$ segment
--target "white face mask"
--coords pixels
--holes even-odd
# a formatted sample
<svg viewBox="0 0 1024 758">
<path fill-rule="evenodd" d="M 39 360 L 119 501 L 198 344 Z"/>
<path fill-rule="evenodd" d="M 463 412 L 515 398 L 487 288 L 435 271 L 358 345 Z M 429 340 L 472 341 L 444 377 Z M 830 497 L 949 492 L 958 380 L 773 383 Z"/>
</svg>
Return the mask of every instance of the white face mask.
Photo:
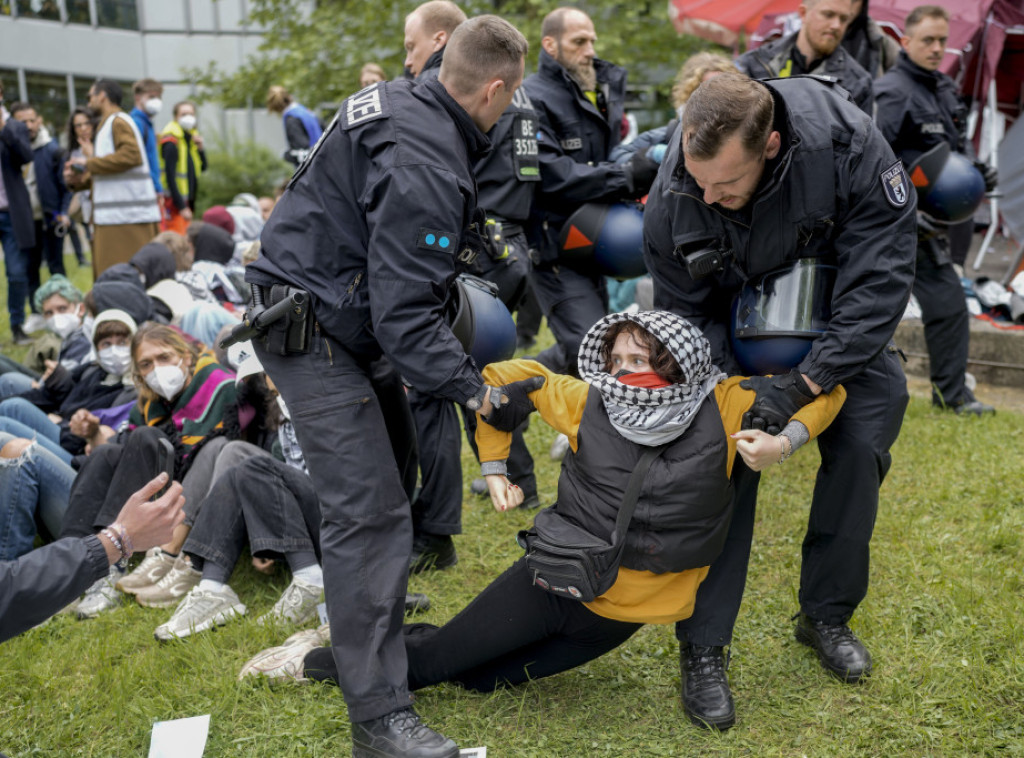
<svg viewBox="0 0 1024 758">
<path fill-rule="evenodd" d="M 286 419 L 290 420 L 290 414 L 285 402 L 282 396 L 279 395 L 276 397 L 276 401 L 282 413 Z"/>
<path fill-rule="evenodd" d="M 162 108 L 163 104 L 161 98 L 151 98 L 144 103 L 143 108 L 146 114 L 152 117 L 157 115 Z"/>
<path fill-rule="evenodd" d="M 131 363 L 130 347 L 126 345 L 113 345 L 100 350 L 98 354 L 98 362 L 101 367 L 109 373 L 118 376 L 123 376 L 127 371 Z"/>
<path fill-rule="evenodd" d="M 182 360 L 175 366 L 155 366 L 151 372 L 145 376 L 145 382 L 152 391 L 169 401 L 176 397 L 183 387 L 185 382 L 185 374 L 181 368 Z"/>
<path fill-rule="evenodd" d="M 55 314 L 46 320 L 46 326 L 53 332 L 58 335 L 61 339 L 65 339 L 81 325 L 81 320 L 79 316 L 73 312 L 67 313 L 59 313 Z"/>
<path fill-rule="evenodd" d="M 187 114 L 180 117 L 178 120 L 179 125 L 186 131 L 190 131 L 196 128 L 197 122 L 196 116 Z"/>
</svg>

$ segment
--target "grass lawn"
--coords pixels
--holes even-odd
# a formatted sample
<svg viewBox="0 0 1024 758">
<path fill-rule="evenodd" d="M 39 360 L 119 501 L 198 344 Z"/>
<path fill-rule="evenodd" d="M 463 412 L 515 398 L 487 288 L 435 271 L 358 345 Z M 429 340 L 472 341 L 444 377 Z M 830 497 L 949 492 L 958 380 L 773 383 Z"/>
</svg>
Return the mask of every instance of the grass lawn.
<svg viewBox="0 0 1024 758">
<path fill-rule="evenodd" d="M 445 684 L 418 694 L 420 715 L 465 746 L 487 745 L 490 758 L 518 756 L 927 756 L 1024 755 L 1024 486 L 1023 481 L 1024 415 L 1007 411 L 981 421 L 935 412 L 924 399 L 912 400 L 884 487 L 874 541 L 871 592 L 851 623 L 874 654 L 875 675 L 859 686 L 844 685 L 828 677 L 812 654 L 792 637 L 801 544 L 818 455 L 813 446 L 764 476 L 748 588 L 736 630 L 730 672 L 738 713 L 737 727 L 721 735 L 690 727 L 680 707 L 677 645 L 671 627 L 646 627 L 622 648 L 580 669 L 509 691 L 479 696 Z M 246 619 L 178 643 L 157 643 L 151 631 L 171 613 L 128 604 L 93 621 L 79 622 L 65 615 L 0 646 L 0 750 L 11 756 L 143 756 L 147 751 L 153 721 L 212 713 L 206 756 L 344 756 L 350 748 L 343 700 L 336 689 L 319 685 L 270 687 L 261 682 L 236 682 L 237 670 L 258 650 L 281 642 L 294 628 L 261 628 L 253 620 L 271 606 L 290 579 L 284 571 L 269 580 L 241 562 L 231 583 L 250 610 Z M 532 520 L 529 513 L 499 513 L 467 490 L 477 466 L 465 452 L 464 534 L 457 539 L 460 561 L 454 569 L 412 577 L 410 588 L 429 594 L 434 607 L 418 619 L 442 624 L 521 553 L 513 535 Z M 546 453 L 554 433 L 542 423 L 534 423 L 527 438 L 536 454 L 543 503 L 553 500 L 557 469 Z"/>
</svg>

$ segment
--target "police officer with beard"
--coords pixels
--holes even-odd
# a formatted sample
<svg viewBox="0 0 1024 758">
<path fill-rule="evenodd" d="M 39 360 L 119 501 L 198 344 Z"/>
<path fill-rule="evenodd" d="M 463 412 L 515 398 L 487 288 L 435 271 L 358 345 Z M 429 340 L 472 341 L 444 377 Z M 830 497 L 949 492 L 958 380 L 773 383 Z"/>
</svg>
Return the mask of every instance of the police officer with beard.
<svg viewBox="0 0 1024 758">
<path fill-rule="evenodd" d="M 537 359 L 556 372 L 576 374 L 576 357 L 583 337 L 592 325 L 607 313 L 607 295 L 603 276 L 582 266 L 560 263 L 558 240 L 566 219 L 583 204 L 644 196 L 657 173 L 658 164 L 640 150 L 626 164 L 609 163 L 610 150 L 620 143 L 626 84 L 626 70 L 595 57 L 594 43 L 597 38 L 591 18 L 577 8 L 563 7 L 550 12 L 541 23 L 542 45 L 537 72 L 528 77 L 522 86 L 536 110 L 540 125 L 539 152 L 541 183 L 534 202 L 527 235 L 537 252 L 533 270 L 533 287 L 558 345 L 541 352 Z"/>
<path fill-rule="evenodd" d="M 834 77 L 851 95 L 852 99 L 870 116 L 873 110 L 872 77 L 841 45 L 847 27 L 855 15 L 851 0 L 805 0 L 797 7 L 802 22 L 799 31 L 767 43 L 738 57 L 735 62 L 738 69 L 756 79 L 761 79 L 809 74 Z"/>
<path fill-rule="evenodd" d="M 908 397 L 903 373 L 891 339 L 907 302 L 913 277 L 914 193 L 901 165 L 879 132 L 843 92 L 818 79 L 799 77 L 761 83 L 737 74 L 722 74 L 702 84 L 690 99 L 648 199 L 644 221 L 645 257 L 654 281 L 654 308 L 670 310 L 698 324 L 711 343 L 714 362 L 728 374 L 742 373 L 730 334 L 730 302 L 747 281 L 805 258 L 837 268 L 829 302 L 814 304 L 830 314 L 825 331 L 814 339 L 805 358 L 790 373 L 748 380 L 757 395 L 745 427 L 775 429 L 795 410 L 841 382 L 848 400 L 834 423 L 818 438 L 821 459 L 803 551 L 796 638 L 815 650 L 823 667 L 843 681 L 854 682 L 870 673 L 871 656 L 847 624 L 868 589 L 869 543 L 877 509 L 879 486 L 891 463 L 889 449 L 897 437 Z M 676 625 L 680 642 L 684 708 L 694 724 L 721 729 L 732 727 L 736 712 L 725 671 L 724 646 L 729 646 L 744 587 L 752 537 L 758 475 L 739 463 L 733 473 L 735 510 L 726 544 L 699 590 L 693 617 Z"/>
<path fill-rule="evenodd" d="M 917 156 L 945 142 L 954 152 L 964 152 L 967 109 L 957 94 L 954 82 L 938 69 L 942 62 L 949 33 L 949 16 L 946 10 L 937 6 L 919 6 L 909 14 L 897 64 L 876 82 L 877 100 L 877 125 L 897 155 L 909 166 Z M 994 408 L 977 400 L 965 383 L 969 341 L 969 317 L 959 276 L 954 268 L 950 247 L 951 232 L 958 227 L 946 227 L 922 213 L 919 217 L 916 273 L 913 291 L 921 307 L 933 392 L 933 405 L 962 414 L 981 415 L 994 412 Z M 979 163 L 988 191 L 995 189 L 997 177 L 995 169 Z M 959 225 L 966 228 L 968 241 L 973 229 L 973 218 Z"/>
<path fill-rule="evenodd" d="M 261 257 L 247 268 L 246 276 L 268 307 L 308 292 L 313 309 L 307 325 L 299 307 L 271 325 L 263 340 L 255 343 L 258 356 L 286 402 L 324 512 L 321 540 L 332 645 L 352 726 L 353 756 L 457 756 L 455 743 L 422 724 L 410 704 L 402 626 L 412 532 L 409 508 L 382 416 L 381 405 L 405 402 L 402 392 L 380 398 L 370 380 L 370 363 L 384 355 L 410 384 L 484 412 L 492 410 L 487 386 L 441 316 L 477 200 L 472 164 L 490 145 L 485 135 L 509 104 L 522 76 L 527 41 L 511 25 L 493 15 L 465 21 L 453 34 L 437 81 L 378 83 L 347 99 L 323 137 L 289 183 L 263 233 Z"/>
<path fill-rule="evenodd" d="M 487 134 L 493 148 L 475 162 L 479 206 L 488 216 L 483 233 L 485 244 L 473 259 L 461 263 L 460 272 L 470 273 L 499 285 L 499 297 L 512 312 L 522 296 L 528 270 L 528 248 L 521 224 L 526 220 L 538 175 L 536 153 L 536 117 L 521 87 L 495 126 Z M 421 487 L 412 505 L 414 537 L 410 566 L 412 572 L 448 568 L 458 561 L 452 535 L 461 533 L 462 489 L 461 431 L 455 406 L 449 401 L 411 387 L 408 396 L 416 427 L 421 469 Z M 407 56 L 405 64 L 418 81 L 437 78 L 450 34 L 467 18 L 460 8 L 448 0 L 431 0 L 415 8 L 405 19 L 404 42 Z M 509 478 L 521 487 L 527 502 L 539 504 L 532 460 L 521 431 L 515 434 L 509 461 Z M 465 414 L 470 441 L 474 446 L 475 413 Z M 515 140 L 524 130 L 533 132 Z"/>
</svg>

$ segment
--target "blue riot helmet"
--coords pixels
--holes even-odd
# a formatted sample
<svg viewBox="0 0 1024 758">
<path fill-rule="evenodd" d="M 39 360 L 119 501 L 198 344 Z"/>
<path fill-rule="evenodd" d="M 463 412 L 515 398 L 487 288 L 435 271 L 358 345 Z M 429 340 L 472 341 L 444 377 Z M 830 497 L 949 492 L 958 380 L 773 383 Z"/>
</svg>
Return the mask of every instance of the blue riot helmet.
<svg viewBox="0 0 1024 758">
<path fill-rule="evenodd" d="M 918 191 L 917 209 L 941 222 L 956 223 L 971 217 L 981 202 L 985 193 L 985 180 L 971 160 L 959 153 L 952 151 L 948 143 L 943 142 L 921 155 L 910 164 L 907 172 L 912 183 Z"/>
<path fill-rule="evenodd" d="M 517 343 L 516 326 L 508 309 L 499 298 L 497 286 L 477 277 L 462 273 L 457 278 L 451 292 L 451 296 L 445 310 L 445 316 L 453 333 L 480 369 L 490 363 L 509 359 L 513 356 Z"/>
<path fill-rule="evenodd" d="M 564 224 L 559 241 L 560 259 L 568 263 L 587 264 L 601 274 L 621 280 L 635 278 L 646 274 L 642 251 L 643 235 L 643 205 L 635 202 L 617 202 L 613 203 L 586 203 L 576 210 Z"/>
<path fill-rule="evenodd" d="M 812 342 L 826 330 L 831 316 L 831 300 L 837 267 L 817 259 L 802 259 L 747 281 L 734 300 L 731 340 L 734 353 L 743 370 L 752 375 L 785 373 L 799 364 L 810 350 Z"/>
</svg>

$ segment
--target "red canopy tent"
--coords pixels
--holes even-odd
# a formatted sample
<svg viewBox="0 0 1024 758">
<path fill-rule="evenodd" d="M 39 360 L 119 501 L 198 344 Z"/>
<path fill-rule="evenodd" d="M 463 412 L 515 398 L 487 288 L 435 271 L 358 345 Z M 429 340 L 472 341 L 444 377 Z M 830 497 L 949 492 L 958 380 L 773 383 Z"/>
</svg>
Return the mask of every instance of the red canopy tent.
<svg viewBox="0 0 1024 758">
<path fill-rule="evenodd" d="M 772 15 L 794 10 L 800 0 L 670 0 L 668 9 L 670 18 L 678 32 L 697 36 L 727 47 L 737 48 L 741 33 L 745 36 L 752 34 L 765 15 Z"/>
</svg>

